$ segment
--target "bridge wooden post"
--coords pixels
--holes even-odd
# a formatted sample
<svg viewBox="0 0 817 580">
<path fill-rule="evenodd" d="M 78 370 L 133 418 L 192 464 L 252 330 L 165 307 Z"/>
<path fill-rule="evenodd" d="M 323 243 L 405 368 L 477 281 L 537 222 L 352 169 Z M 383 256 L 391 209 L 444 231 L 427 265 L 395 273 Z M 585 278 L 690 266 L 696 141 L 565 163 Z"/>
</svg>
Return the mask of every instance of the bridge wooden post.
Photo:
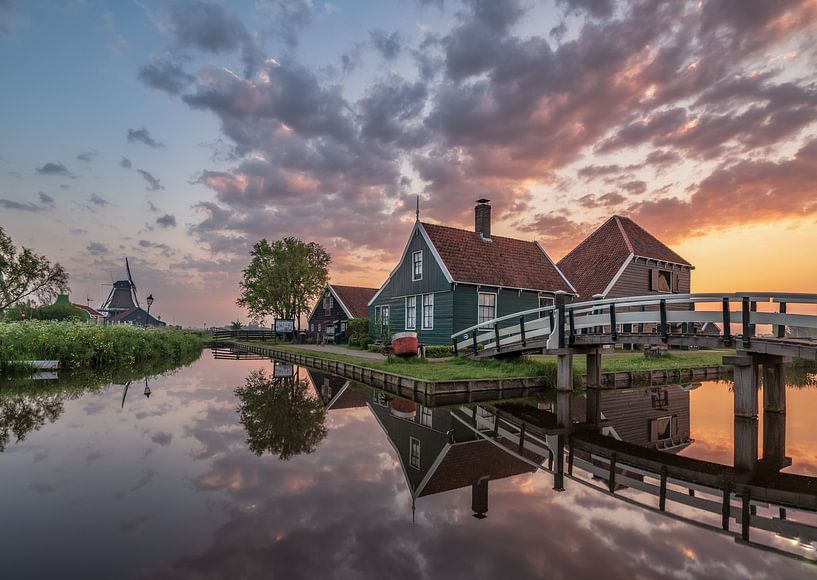
<svg viewBox="0 0 817 580">
<path fill-rule="evenodd" d="M 763 360 L 763 404 L 764 414 L 763 447 L 762 455 L 764 468 L 776 471 L 787 465 L 785 454 L 786 442 L 785 432 L 786 428 L 786 393 L 785 364 L 789 359 L 777 356 L 773 357 L 765 356 Z"/>
<path fill-rule="evenodd" d="M 567 349 L 560 349 L 557 353 L 557 378 L 556 385 L 557 391 L 573 391 L 573 354 L 571 350 Z"/>
<path fill-rule="evenodd" d="M 723 356 L 723 364 L 734 366 L 734 415 L 743 417 L 756 418 L 758 414 L 758 362 L 754 356 L 741 353 L 734 356 Z"/>
<path fill-rule="evenodd" d="M 597 388 L 601 387 L 601 370 L 602 352 L 600 348 L 598 348 L 587 352 L 586 355 L 587 381 L 587 388 Z"/>
<path fill-rule="evenodd" d="M 734 416 L 734 454 L 733 456 L 735 469 L 745 471 L 753 471 L 757 465 L 758 455 L 758 422 L 757 418 L 753 418 L 738 416 Z"/>
</svg>

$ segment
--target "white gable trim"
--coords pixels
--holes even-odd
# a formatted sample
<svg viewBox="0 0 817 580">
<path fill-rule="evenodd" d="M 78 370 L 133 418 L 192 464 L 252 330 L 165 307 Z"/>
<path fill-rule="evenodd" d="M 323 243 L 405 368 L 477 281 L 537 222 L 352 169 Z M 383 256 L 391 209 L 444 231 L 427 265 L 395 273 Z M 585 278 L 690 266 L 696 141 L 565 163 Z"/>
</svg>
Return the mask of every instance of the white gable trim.
<svg viewBox="0 0 817 580">
<path fill-rule="evenodd" d="M 451 448 L 452 445 L 449 441 L 444 447 L 435 460 L 424 477 L 419 484 L 415 493 L 418 498 L 429 481 L 438 469 L 440 465 Z"/>
<path fill-rule="evenodd" d="M 311 311 L 308 317 L 308 322 L 316 312 L 319 306 L 322 302 L 325 295 L 325 291 L 328 289 L 333 297 L 340 305 L 346 315 L 350 319 L 355 318 L 340 298 L 330 283 L 324 289 L 321 293 L 320 298 L 316 302 Z"/>
<path fill-rule="evenodd" d="M 384 283 L 368 303 L 369 307 L 373 304 L 379 296 L 383 290 L 389 283 L 397 270 L 403 263 L 408 253 L 409 247 L 416 231 L 419 230 L 430 250 L 435 260 L 440 267 L 449 283 L 453 283 L 454 281 L 447 267 L 441 258 L 437 250 L 419 221 L 415 221 L 408 240 L 404 248 L 402 255 L 394 269 L 393 269 Z"/>
<path fill-rule="evenodd" d="M 627 267 L 628 267 L 635 257 L 635 253 L 630 253 L 621 266 L 615 275 L 611 280 L 605 289 L 602 293 L 602 297 L 606 297 L 623 274 Z M 592 300 L 592 296 L 590 297 L 583 297 L 588 300 Z"/>
<path fill-rule="evenodd" d="M 568 287 L 572 289 L 574 295 L 578 295 L 578 293 L 573 285 L 558 267 L 550 257 L 538 241 L 534 241 L 535 244 L 539 249 L 545 256 L 554 268 L 557 271 L 568 286 Z"/>
</svg>

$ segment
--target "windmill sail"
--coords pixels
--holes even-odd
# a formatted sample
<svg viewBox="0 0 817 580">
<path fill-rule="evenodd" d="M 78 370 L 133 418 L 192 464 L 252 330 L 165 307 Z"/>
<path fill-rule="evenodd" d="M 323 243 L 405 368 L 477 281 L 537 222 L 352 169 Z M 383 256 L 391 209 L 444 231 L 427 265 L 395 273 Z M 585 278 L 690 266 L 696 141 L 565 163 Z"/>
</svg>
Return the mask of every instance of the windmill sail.
<svg viewBox="0 0 817 580">
<path fill-rule="evenodd" d="M 100 310 L 110 315 L 114 315 L 138 307 L 138 300 L 136 299 L 135 286 L 130 271 L 128 260 L 126 259 L 126 268 L 128 279 L 113 282 L 113 287 L 108 297 Z"/>
<path fill-rule="evenodd" d="M 128 280 L 130 283 L 133 296 L 133 300 L 135 301 L 136 306 L 140 306 L 139 304 L 138 297 L 136 291 L 136 286 L 133 280 L 130 269 L 129 264 L 127 256 L 125 259 L 126 263 L 126 268 Z"/>
</svg>

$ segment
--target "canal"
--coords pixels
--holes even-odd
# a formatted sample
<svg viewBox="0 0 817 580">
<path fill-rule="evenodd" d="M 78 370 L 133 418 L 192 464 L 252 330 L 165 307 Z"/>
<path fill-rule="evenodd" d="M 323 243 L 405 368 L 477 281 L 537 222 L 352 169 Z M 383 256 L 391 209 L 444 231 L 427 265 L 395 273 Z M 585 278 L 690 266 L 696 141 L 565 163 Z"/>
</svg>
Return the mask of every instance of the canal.
<svg viewBox="0 0 817 580">
<path fill-rule="evenodd" d="M 721 516 L 674 499 L 684 495 L 715 504 L 717 497 L 698 485 L 696 494 L 670 479 L 671 496 L 664 514 L 657 509 L 658 499 L 642 489 L 651 478 L 619 462 L 612 494 L 602 477 L 611 464 L 593 453 L 578 450 L 562 491 L 554 490 L 553 460 L 543 446 L 560 436 L 529 421 L 526 441 L 543 443 L 515 453 L 514 418 L 558 416 L 557 401 L 547 396 L 497 404 L 460 405 L 431 409 L 325 373 L 264 360 L 220 357 L 207 350 L 198 361 L 168 374 L 92 386 L 67 375 L 55 380 L 0 382 L 0 578 L 467 578 L 653 578 L 800 578 L 816 574 L 817 518 L 813 512 L 789 508 L 779 530 L 752 529 L 751 543 L 740 540 L 739 498 L 733 498 L 728 533 L 720 529 Z M 725 474 L 734 461 L 731 383 L 709 381 L 695 384 L 602 392 L 599 428 L 606 438 L 672 457 L 722 464 Z M 783 475 L 817 477 L 817 388 L 814 375 L 805 371 L 788 387 Z M 573 424 L 588 422 L 588 397 L 581 393 L 572 396 L 568 413 Z M 785 513 L 769 502 L 754 502 L 751 513 L 777 523 Z M 492 434 L 492 416 L 500 407 L 507 425 Z M 760 417 L 756 432 L 763 448 L 764 418 Z"/>
</svg>

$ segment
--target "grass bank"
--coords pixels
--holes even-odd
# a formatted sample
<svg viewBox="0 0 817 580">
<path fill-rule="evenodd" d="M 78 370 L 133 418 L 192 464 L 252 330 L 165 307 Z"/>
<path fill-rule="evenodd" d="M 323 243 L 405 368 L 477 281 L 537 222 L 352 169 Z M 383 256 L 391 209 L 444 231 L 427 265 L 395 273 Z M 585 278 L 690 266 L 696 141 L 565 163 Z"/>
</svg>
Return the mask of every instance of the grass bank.
<svg viewBox="0 0 817 580">
<path fill-rule="evenodd" d="M 453 358 L 431 363 L 424 359 L 406 359 L 392 358 L 391 362 L 385 360 L 381 362 L 364 359 L 353 355 L 315 351 L 282 344 L 270 344 L 254 342 L 249 344 L 273 346 L 277 349 L 293 353 L 356 364 L 363 367 L 431 381 L 533 377 L 543 377 L 548 384 L 555 385 L 556 369 L 555 362 L 524 359 L 510 361 L 488 360 L 475 360 L 464 357 Z"/>
<path fill-rule="evenodd" d="M 735 354 L 735 350 L 723 349 L 721 350 L 702 350 L 690 351 L 672 350 L 671 354 L 654 358 L 645 357 L 643 353 L 638 351 L 624 351 L 604 352 L 602 359 L 602 372 L 646 371 L 650 370 L 691 368 L 718 365 L 722 365 L 722 356 Z M 586 374 L 586 356 L 574 356 L 573 364 L 574 372 Z M 530 359 L 542 362 L 555 362 L 556 357 L 552 355 L 533 355 Z"/>
<path fill-rule="evenodd" d="M 88 368 L 163 360 L 170 361 L 181 361 L 199 354 L 203 347 L 203 340 L 197 335 L 171 329 L 148 329 L 126 325 L 89 325 L 76 322 L 28 321 L 26 322 L 0 323 L 0 367 L 6 368 L 16 361 L 37 360 L 58 360 L 63 368 Z"/>
</svg>

